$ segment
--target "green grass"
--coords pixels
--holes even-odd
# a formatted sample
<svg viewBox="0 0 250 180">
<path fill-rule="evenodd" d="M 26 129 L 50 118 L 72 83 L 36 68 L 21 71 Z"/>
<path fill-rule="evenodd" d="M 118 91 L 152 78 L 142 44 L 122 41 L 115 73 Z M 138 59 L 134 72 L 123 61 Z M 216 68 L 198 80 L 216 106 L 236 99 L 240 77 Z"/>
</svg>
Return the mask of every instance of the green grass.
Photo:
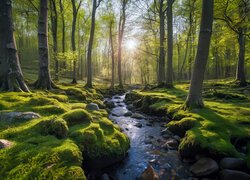
<svg viewBox="0 0 250 180">
<path fill-rule="evenodd" d="M 0 149 L 0 177 L 7 179 L 53 179 L 82 179 L 86 179 L 82 165 L 83 157 L 94 160 L 103 156 L 109 158 L 118 157 L 123 157 L 126 153 L 129 147 L 129 140 L 125 134 L 121 133 L 119 128 L 106 118 L 108 113 L 103 108 L 99 111 L 87 112 L 85 109 L 87 103 L 92 102 L 97 102 L 101 104 L 102 96 L 95 91 L 96 90 L 80 88 L 81 85 L 74 86 L 65 84 L 60 84 L 60 89 L 49 92 L 32 90 L 32 93 L 14 92 L 2 92 L 0 95 L 0 110 L 5 111 L 18 111 L 23 112 L 32 111 L 40 114 L 42 118 L 25 121 L 17 121 L 9 122 L 2 120 L 0 122 L 0 139 L 6 139 L 13 142 L 13 146 L 6 149 Z"/>
</svg>

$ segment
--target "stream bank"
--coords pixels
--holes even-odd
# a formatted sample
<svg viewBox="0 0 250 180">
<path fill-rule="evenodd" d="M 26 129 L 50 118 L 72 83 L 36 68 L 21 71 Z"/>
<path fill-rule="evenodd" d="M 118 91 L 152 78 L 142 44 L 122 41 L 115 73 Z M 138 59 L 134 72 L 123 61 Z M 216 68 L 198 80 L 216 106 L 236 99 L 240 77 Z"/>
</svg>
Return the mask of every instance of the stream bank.
<svg viewBox="0 0 250 180">
<path fill-rule="evenodd" d="M 180 138 L 177 136 L 175 136 L 165 128 L 166 121 L 166 117 L 162 118 L 154 116 L 149 116 L 140 112 L 136 112 L 134 107 L 128 106 L 125 102 L 125 95 L 116 95 L 111 98 L 108 98 L 105 100 L 107 105 L 111 106 L 109 118 L 116 124 L 121 127 L 123 131 L 127 134 L 130 139 L 131 145 L 128 155 L 123 161 L 105 169 L 104 168 L 104 172 L 108 174 L 112 179 L 127 180 L 132 180 L 138 178 L 147 167 L 150 164 L 161 179 L 183 179 L 190 177 L 189 168 L 188 164 L 183 163 L 181 159 L 177 150 Z"/>
</svg>

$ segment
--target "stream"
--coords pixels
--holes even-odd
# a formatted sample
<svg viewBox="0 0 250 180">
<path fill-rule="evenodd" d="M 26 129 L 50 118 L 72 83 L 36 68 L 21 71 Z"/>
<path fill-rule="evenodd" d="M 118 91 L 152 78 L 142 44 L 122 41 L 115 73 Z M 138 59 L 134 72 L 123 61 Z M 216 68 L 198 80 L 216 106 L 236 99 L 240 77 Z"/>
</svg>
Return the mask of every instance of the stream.
<svg viewBox="0 0 250 180">
<path fill-rule="evenodd" d="M 140 112 L 136 112 L 139 117 L 131 118 L 135 116 L 124 116 L 124 114 L 128 112 L 128 105 L 124 102 L 125 98 L 125 95 L 116 95 L 111 98 L 105 100 L 111 102 L 112 102 L 116 105 L 111 110 L 109 117 L 113 122 L 122 128 L 123 132 L 127 134 L 131 142 L 131 146 L 127 157 L 123 161 L 116 164 L 106 169 L 105 172 L 110 175 L 113 179 L 118 180 L 133 180 L 139 177 L 146 168 L 149 163 L 155 170 L 162 180 L 173 179 L 185 179 L 191 176 L 188 170 L 189 166 L 181 161 L 178 151 L 176 149 L 168 148 L 164 147 L 165 142 L 170 139 L 173 139 L 172 134 L 171 136 L 163 135 L 162 131 L 164 131 L 166 122 L 163 122 L 160 117 L 155 117 L 146 115 Z M 132 110 L 130 106 L 131 111 L 135 113 L 135 108 Z"/>
</svg>

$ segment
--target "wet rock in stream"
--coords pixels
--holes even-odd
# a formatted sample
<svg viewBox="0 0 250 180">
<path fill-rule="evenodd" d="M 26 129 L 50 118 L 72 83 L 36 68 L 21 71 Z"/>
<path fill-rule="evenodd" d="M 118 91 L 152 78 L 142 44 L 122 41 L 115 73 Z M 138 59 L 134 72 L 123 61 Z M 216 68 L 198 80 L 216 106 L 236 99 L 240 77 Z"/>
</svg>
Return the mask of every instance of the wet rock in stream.
<svg viewBox="0 0 250 180">
<path fill-rule="evenodd" d="M 148 166 L 139 177 L 138 179 L 141 180 L 158 180 L 160 179 L 158 174 L 155 172 L 154 168 L 150 165 L 148 165 Z"/>
</svg>

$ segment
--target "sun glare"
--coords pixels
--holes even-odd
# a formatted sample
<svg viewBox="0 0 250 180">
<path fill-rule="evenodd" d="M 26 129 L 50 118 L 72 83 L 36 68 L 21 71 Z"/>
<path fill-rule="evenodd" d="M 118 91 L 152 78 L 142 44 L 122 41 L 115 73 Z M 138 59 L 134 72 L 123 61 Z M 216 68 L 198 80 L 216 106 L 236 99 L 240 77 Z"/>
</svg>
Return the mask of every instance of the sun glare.
<svg viewBox="0 0 250 180">
<path fill-rule="evenodd" d="M 136 48 L 138 44 L 137 40 L 133 39 L 130 39 L 126 41 L 125 44 L 126 49 L 131 50 L 137 49 Z"/>
</svg>

